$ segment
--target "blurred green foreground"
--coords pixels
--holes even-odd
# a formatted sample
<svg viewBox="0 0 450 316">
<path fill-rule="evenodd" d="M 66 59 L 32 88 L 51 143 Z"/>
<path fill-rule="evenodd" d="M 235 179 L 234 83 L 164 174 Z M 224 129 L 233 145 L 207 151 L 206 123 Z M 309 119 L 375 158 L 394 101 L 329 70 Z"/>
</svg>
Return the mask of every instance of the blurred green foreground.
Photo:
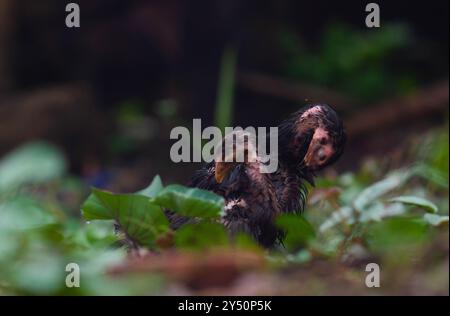
<svg viewBox="0 0 450 316">
<path fill-rule="evenodd" d="M 311 191 L 304 217 L 285 215 L 277 219 L 278 225 L 287 231 L 285 246 L 271 251 L 260 250 L 247 236 L 240 236 L 231 243 L 222 227 L 213 221 L 221 212 L 220 197 L 200 191 L 189 192 L 182 186 L 163 186 L 158 176 L 148 188 L 135 194 L 119 195 L 97 190 L 83 203 L 90 190 L 81 180 L 67 173 L 65 158 L 58 149 L 47 143 L 30 143 L 16 149 L 0 160 L 0 295 L 144 295 L 163 294 L 325 295 L 329 294 L 360 295 L 371 294 L 448 295 L 448 211 L 449 207 L 448 178 L 449 144 L 448 131 L 446 127 L 426 134 L 407 150 L 415 163 L 396 170 L 385 170 L 381 161 L 367 161 L 359 171 L 319 180 L 316 188 Z M 170 231 L 161 210 L 162 205 L 186 215 L 204 218 L 200 224 L 185 227 L 177 232 Z M 371 262 L 379 263 L 381 273 L 381 288 L 366 288 L 365 283 L 365 265 Z M 78 263 L 81 272 L 80 287 L 66 288 L 66 265 L 70 263 Z M 130 246 L 120 241 L 124 234 L 136 243 Z M 122 234 L 114 234 L 113 222 L 121 224 Z"/>
</svg>

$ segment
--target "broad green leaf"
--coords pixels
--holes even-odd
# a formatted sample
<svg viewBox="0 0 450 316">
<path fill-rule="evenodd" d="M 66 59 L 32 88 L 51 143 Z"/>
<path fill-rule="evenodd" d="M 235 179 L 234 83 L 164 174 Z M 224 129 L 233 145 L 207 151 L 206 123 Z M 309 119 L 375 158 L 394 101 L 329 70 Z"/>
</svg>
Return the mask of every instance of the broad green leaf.
<svg viewBox="0 0 450 316">
<path fill-rule="evenodd" d="M 436 214 L 432 214 L 426 213 L 428 214 L 424 214 L 424 220 L 428 223 L 434 226 L 441 226 L 448 225 L 449 221 L 449 216 L 444 216 Z"/>
<path fill-rule="evenodd" d="M 429 212 L 433 213 L 437 213 L 439 211 L 438 210 L 437 206 L 433 203 L 423 198 L 414 196 L 399 196 L 388 200 L 390 201 L 388 202 L 396 202 L 411 205 L 417 206 L 422 208 Z"/>
<path fill-rule="evenodd" d="M 221 197 L 209 191 L 196 188 L 190 188 L 179 185 L 169 185 L 159 192 L 152 201 L 161 206 L 185 216 L 209 218 L 214 217 L 219 217 L 224 207 L 224 199 Z"/>
<path fill-rule="evenodd" d="M 151 198 L 155 197 L 163 188 L 163 184 L 161 179 L 159 175 L 156 175 L 149 186 L 146 188 L 142 190 L 137 192 L 137 194 L 143 195 L 148 197 Z"/>
<path fill-rule="evenodd" d="M 91 193 L 85 201 L 81 207 L 82 212 L 83 216 L 86 220 L 105 220 L 114 219 L 112 213 L 107 208 L 94 193 Z"/>
<path fill-rule="evenodd" d="M 400 186 L 411 177 L 412 173 L 413 172 L 401 170 L 392 173 L 383 180 L 379 181 L 363 190 L 356 198 L 354 202 L 354 206 L 357 211 L 362 212 L 368 205 L 376 200 L 385 194 L 399 187 Z"/>
<path fill-rule="evenodd" d="M 276 218 L 276 225 L 282 229 L 286 232 L 286 236 L 284 240 L 284 243 L 287 248 L 291 250 L 294 250 L 306 245 L 309 241 L 315 238 L 315 233 L 314 229 L 310 223 L 302 216 L 297 215 L 293 214 L 284 214 Z"/>
<path fill-rule="evenodd" d="M 142 245 L 153 246 L 156 238 L 161 234 L 167 232 L 169 228 L 169 224 L 167 219 L 160 207 L 150 202 L 146 196 L 134 194 L 114 194 L 110 192 L 99 190 L 94 188 L 92 191 L 94 198 L 90 198 L 82 207 L 83 215 L 87 220 L 98 219 L 112 219 L 116 220 L 128 237 Z"/>
<path fill-rule="evenodd" d="M 24 184 L 32 184 L 45 182 L 54 179 L 63 175 L 66 169 L 66 162 L 64 157 L 60 151 L 55 147 L 49 144 L 40 142 L 23 145 L 10 153 L 0 160 L 0 192 L 13 190 Z"/>
<path fill-rule="evenodd" d="M 175 245 L 179 248 L 191 249 L 196 250 L 203 250 L 210 247 L 221 246 L 225 246 L 229 244 L 229 240 L 228 235 L 223 225 L 217 223 L 203 222 L 199 222 L 201 223 L 183 225 L 180 229 L 176 231 L 175 238 Z"/>
</svg>

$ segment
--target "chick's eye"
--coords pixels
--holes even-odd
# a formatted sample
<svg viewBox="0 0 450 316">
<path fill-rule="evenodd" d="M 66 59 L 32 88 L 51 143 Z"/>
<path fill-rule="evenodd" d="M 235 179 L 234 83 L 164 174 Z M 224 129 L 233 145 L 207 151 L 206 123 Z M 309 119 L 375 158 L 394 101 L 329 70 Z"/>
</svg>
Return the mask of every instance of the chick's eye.
<svg viewBox="0 0 450 316">
<path fill-rule="evenodd" d="M 327 138 L 324 137 L 320 139 L 320 144 L 322 145 L 326 145 L 327 143 Z"/>
<path fill-rule="evenodd" d="M 319 160 L 321 161 L 325 160 L 326 156 L 325 151 L 323 149 L 319 149 L 317 153 L 318 157 Z"/>
</svg>

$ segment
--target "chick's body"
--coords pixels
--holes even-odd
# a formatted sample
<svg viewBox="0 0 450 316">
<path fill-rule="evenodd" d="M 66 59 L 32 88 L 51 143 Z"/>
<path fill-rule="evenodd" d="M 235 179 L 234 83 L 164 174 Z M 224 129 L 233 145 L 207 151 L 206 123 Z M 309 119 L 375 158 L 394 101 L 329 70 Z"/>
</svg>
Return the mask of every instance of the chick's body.
<svg viewBox="0 0 450 316">
<path fill-rule="evenodd" d="M 282 240 L 283 232 L 276 228 L 274 220 L 277 215 L 283 213 L 303 212 L 307 191 L 305 182 L 313 183 L 314 172 L 335 161 L 341 155 L 345 140 L 342 124 L 336 114 L 329 106 L 320 104 L 308 106 L 297 112 L 279 126 L 278 146 L 278 167 L 274 173 L 261 173 L 261 163 L 255 149 L 257 160 L 247 159 L 243 162 L 213 161 L 195 173 L 188 186 L 214 191 L 225 198 L 225 211 L 221 221 L 232 235 L 241 232 L 249 233 L 258 243 L 265 247 L 271 247 Z M 168 215 L 173 228 L 177 228 L 190 220 L 169 212 Z"/>
</svg>

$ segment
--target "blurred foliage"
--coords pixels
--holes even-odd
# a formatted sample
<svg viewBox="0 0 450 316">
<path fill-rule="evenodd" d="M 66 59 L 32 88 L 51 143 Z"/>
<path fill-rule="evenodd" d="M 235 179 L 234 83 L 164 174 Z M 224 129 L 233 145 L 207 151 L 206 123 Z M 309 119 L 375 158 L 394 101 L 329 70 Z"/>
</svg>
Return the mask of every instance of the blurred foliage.
<svg viewBox="0 0 450 316">
<path fill-rule="evenodd" d="M 66 166 L 66 162 L 62 154 L 55 148 L 44 143 L 35 143 L 28 146 L 19 148 L 3 158 L 0 167 L 0 192 L 13 191 L 19 186 L 24 183 L 35 183 L 44 182 L 60 176 L 65 172 Z"/>
<path fill-rule="evenodd" d="M 364 102 L 372 102 L 388 96 L 406 93 L 415 90 L 417 86 L 417 79 L 414 74 L 402 69 L 398 65 L 404 58 L 406 50 L 410 48 L 414 39 L 407 26 L 399 24 L 390 24 L 376 30 L 357 31 L 344 24 L 332 24 L 325 31 L 320 42 L 314 50 L 310 49 L 296 34 L 288 30 L 281 33 L 280 38 L 281 47 L 286 56 L 284 67 L 284 74 L 294 79 L 335 89 L 348 96 Z"/>
<path fill-rule="evenodd" d="M 202 262 L 205 251 L 212 248 L 244 250 L 248 253 L 264 253 L 248 236 L 243 234 L 230 238 L 218 220 L 223 208 L 223 199 L 210 192 L 176 185 L 164 185 L 157 175 L 149 186 L 133 194 L 120 194 L 94 189 L 81 207 L 85 221 L 81 219 L 79 211 L 71 209 L 71 197 L 76 196 L 79 204 L 87 188 L 78 182 L 70 182 L 65 166 L 65 160 L 57 148 L 45 143 L 32 143 L 19 148 L 0 160 L 0 172 L 3 176 L 0 194 L 0 294 L 30 294 L 121 295 L 163 293 L 168 281 L 164 273 L 139 271 L 119 274 L 110 273 L 114 269 L 129 262 L 132 252 L 144 249 L 157 255 L 170 254 L 174 251 L 199 253 L 197 262 Z M 448 130 L 444 129 L 425 135 L 410 151 L 417 158 L 415 164 L 380 175 L 380 166 L 375 162 L 365 164 L 357 173 L 346 173 L 334 178 L 318 179 L 316 188 L 310 194 L 307 211 L 303 216 L 288 214 L 277 217 L 276 224 L 286 232 L 284 246 L 264 252 L 266 262 L 276 270 L 292 264 L 302 266 L 318 259 L 325 259 L 331 262 L 345 262 L 355 257 L 363 261 L 380 262 L 384 267 L 400 267 L 406 269 L 424 255 L 434 244 L 437 234 L 448 231 Z M 171 230 L 163 213 L 165 207 L 194 220 L 175 232 Z M 79 264 L 82 276 L 80 288 L 65 287 L 66 265 L 73 262 Z M 120 227 L 120 233 L 115 232 L 114 226 Z M 178 263 L 171 262 L 179 269 Z"/>
<path fill-rule="evenodd" d="M 412 256 L 418 255 L 417 251 L 413 251 L 407 246 L 421 247 L 425 241 L 431 241 L 435 232 L 435 227 L 443 227 L 448 230 L 448 206 L 449 202 L 448 189 L 448 129 L 443 129 L 422 137 L 413 150 L 413 154 L 418 158 L 413 165 L 397 170 L 392 171 L 378 181 L 371 183 L 371 179 L 376 178 L 381 166 L 372 163 L 365 166 L 357 174 L 347 173 L 338 177 L 333 181 L 323 179 L 318 185 L 325 188 L 318 197 L 314 198 L 314 204 L 321 212 L 311 210 L 308 214 L 308 218 L 318 225 L 320 232 L 317 245 L 326 253 L 333 255 L 338 251 L 344 251 L 355 241 L 363 243 L 368 249 L 372 253 L 387 261 Z M 338 194 L 326 194 L 331 191 L 337 188 Z M 424 148 L 428 149 L 425 154 Z"/>
<path fill-rule="evenodd" d="M 3 185 L 9 190 L 2 190 L 0 194 L 0 294 L 62 294 L 126 294 L 151 293 L 158 288 L 159 279 L 151 275 L 138 278 L 131 277 L 124 280 L 110 277 L 105 274 L 107 268 L 124 260 L 127 254 L 123 249 L 113 246 L 117 241 L 112 221 L 85 223 L 79 220 L 79 215 L 73 216 L 66 206 L 72 192 L 64 192 L 64 182 L 71 178 L 66 173 L 64 158 L 58 149 L 46 143 L 31 143 L 19 148 L 0 161 L 0 169 L 4 175 Z M 72 262 L 76 262 L 82 271 L 81 288 L 66 288 L 65 283 L 66 274 L 65 266 Z M 84 190 L 84 188 L 72 184 L 70 190 Z"/>
<path fill-rule="evenodd" d="M 113 120 L 116 125 L 116 129 L 109 135 L 108 143 L 110 156 L 116 157 L 122 154 L 134 153 L 144 147 L 150 142 L 158 139 L 159 135 L 160 125 L 159 120 L 164 121 L 170 121 L 176 119 L 178 112 L 178 103 L 173 99 L 162 99 L 157 101 L 152 104 L 148 104 L 143 100 L 137 98 L 135 99 L 128 99 L 117 104 L 114 108 L 112 115 Z"/>
</svg>

